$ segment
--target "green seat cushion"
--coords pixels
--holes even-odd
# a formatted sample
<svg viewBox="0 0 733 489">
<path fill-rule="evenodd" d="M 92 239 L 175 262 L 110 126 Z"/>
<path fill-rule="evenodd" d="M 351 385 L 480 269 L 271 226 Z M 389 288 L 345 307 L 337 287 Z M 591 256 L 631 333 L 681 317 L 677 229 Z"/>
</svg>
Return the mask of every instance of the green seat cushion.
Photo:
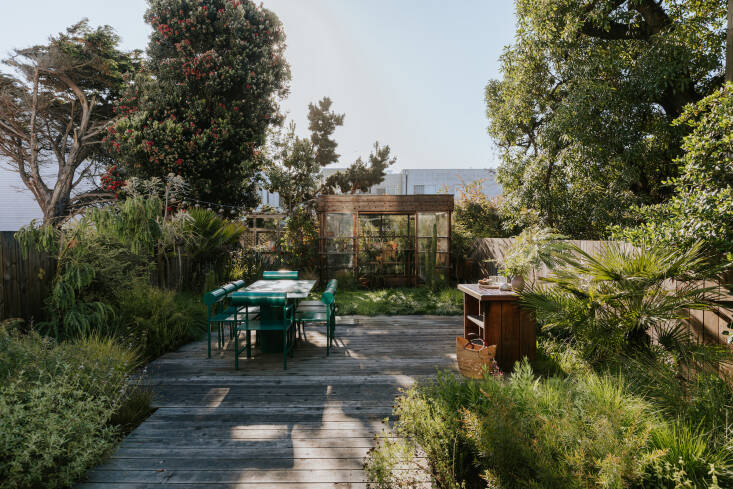
<svg viewBox="0 0 733 489">
<path fill-rule="evenodd" d="M 209 322 L 225 322 L 230 323 L 239 322 L 243 322 L 245 318 L 243 315 L 237 315 L 225 312 L 214 315 L 209 318 Z"/>
<path fill-rule="evenodd" d="M 300 321 L 313 322 L 323 322 L 328 320 L 328 316 L 325 311 L 321 312 L 315 311 L 303 311 L 301 312 L 296 312 L 296 320 Z"/>
</svg>

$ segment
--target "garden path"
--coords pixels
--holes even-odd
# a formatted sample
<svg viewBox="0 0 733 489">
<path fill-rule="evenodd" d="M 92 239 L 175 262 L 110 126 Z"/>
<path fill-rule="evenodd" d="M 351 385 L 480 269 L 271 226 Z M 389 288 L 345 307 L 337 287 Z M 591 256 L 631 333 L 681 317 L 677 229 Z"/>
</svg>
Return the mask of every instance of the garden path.
<svg viewBox="0 0 733 489">
<path fill-rule="evenodd" d="M 212 487 L 220 489 L 286 489 L 366 488 L 363 459 L 375 442 L 375 435 L 383 430 L 382 420 L 391 415 L 393 401 L 400 388 L 409 385 L 419 378 L 435 374 L 436 368 L 455 369 L 455 337 L 463 332 L 461 317 L 410 316 L 372 318 L 350 316 L 338 319 L 335 347 L 329 357 L 325 357 L 325 332 L 320 328 L 308 328 L 308 339 L 298 347 L 286 371 L 282 371 L 280 354 L 263 355 L 249 360 L 240 358 L 240 371 L 234 371 L 231 350 L 207 360 L 205 341 L 192 343 L 151 363 L 149 382 L 156 394 L 154 405 L 158 410 L 132 432 L 105 463 L 90 471 L 80 489 L 150 489 L 173 483 L 177 489 Z"/>
</svg>

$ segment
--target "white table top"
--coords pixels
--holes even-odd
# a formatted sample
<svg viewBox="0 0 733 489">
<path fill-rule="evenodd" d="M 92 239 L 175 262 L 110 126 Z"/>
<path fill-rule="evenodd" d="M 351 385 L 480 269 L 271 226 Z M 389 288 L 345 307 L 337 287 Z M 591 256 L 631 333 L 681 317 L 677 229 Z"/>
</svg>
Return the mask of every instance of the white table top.
<svg viewBox="0 0 733 489">
<path fill-rule="evenodd" d="M 316 280 L 259 280 L 241 290 L 249 292 L 285 292 L 289 300 L 306 299 L 316 284 Z"/>
</svg>

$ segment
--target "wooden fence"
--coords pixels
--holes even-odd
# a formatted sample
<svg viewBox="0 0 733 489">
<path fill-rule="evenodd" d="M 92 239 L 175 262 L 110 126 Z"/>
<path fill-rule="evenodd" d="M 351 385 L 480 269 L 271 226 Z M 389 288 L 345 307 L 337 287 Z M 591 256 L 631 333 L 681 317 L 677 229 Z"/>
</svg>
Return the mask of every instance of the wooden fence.
<svg viewBox="0 0 733 489">
<path fill-rule="evenodd" d="M 689 316 L 688 324 L 691 330 L 699 340 L 706 342 L 726 342 L 728 336 L 721 334 L 727 330 L 733 318 L 731 311 L 723 308 L 717 308 L 709 311 L 692 310 L 684 312 Z M 497 274 L 497 266 L 503 263 L 506 251 L 513 241 L 511 238 L 482 238 L 475 241 L 470 259 L 473 264 L 472 277 L 474 281 L 477 277 Z M 604 243 L 603 241 L 579 240 L 571 240 L 570 242 L 586 252 L 592 254 L 600 250 Z M 733 301 L 733 297 L 719 282 L 706 282 L 705 286 L 716 287 L 726 300 Z M 549 271 L 543 266 L 531 272 L 530 280 L 536 280 L 548 275 Z M 677 288 L 681 286 L 678 282 L 670 281 L 669 288 Z M 733 283 L 733 274 L 729 276 L 724 282 L 728 284 Z"/>
<path fill-rule="evenodd" d="M 37 320 L 41 318 L 44 299 L 49 291 L 50 279 L 53 275 L 55 265 L 53 260 L 33 252 L 24 260 L 19 245 L 13 236 L 14 232 L 0 232 L 0 321 L 8 318 L 19 317 L 28 320 Z"/>
</svg>

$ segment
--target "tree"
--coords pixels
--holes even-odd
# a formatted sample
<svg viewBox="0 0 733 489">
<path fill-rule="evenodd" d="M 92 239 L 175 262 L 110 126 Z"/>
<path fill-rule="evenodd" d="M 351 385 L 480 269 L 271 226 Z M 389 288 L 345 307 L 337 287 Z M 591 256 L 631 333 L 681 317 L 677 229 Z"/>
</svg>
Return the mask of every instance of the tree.
<svg viewBox="0 0 733 489">
<path fill-rule="evenodd" d="M 499 147 L 502 160 L 497 176 L 505 191 L 504 210 L 518 225 L 526 215 L 571 237 L 595 238 L 606 236 L 608 226 L 624 222 L 630 217 L 628 210 L 634 204 L 652 204 L 666 201 L 671 194 L 664 181 L 677 175 L 677 159 L 686 129 L 672 124 L 687 104 L 694 103 L 720 86 L 723 80 L 725 0 L 713 0 L 660 2 L 653 0 L 597 0 L 586 2 L 574 0 L 516 0 L 518 22 L 516 43 L 506 49 L 501 58 L 503 79 L 490 81 L 485 91 L 491 134 Z"/>
<path fill-rule="evenodd" d="M 270 161 L 266 173 L 268 182 L 267 189 L 273 192 L 278 192 L 282 208 L 291 214 L 297 206 L 313 201 L 321 189 L 319 183 L 322 167 L 338 161 L 339 156 L 335 151 L 337 144 L 332 135 L 336 128 L 342 125 L 345 116 L 331 110 L 332 102 L 329 97 L 325 97 L 316 104 L 309 104 L 308 118 L 311 134 L 310 139 L 298 137 L 295 133 L 296 127 L 294 121 L 289 124 L 287 132 L 276 132 L 272 135 L 269 155 Z"/>
<path fill-rule="evenodd" d="M 277 98 L 286 95 L 290 75 L 288 65 L 284 58 L 285 38 L 282 26 L 275 14 L 248 0 L 151 0 L 144 19 L 154 28 L 148 47 L 148 58 L 123 102 L 118 107 L 121 117 L 111 134 L 111 146 L 117 152 L 128 174 L 145 178 L 162 177 L 172 172 L 181 176 L 190 183 L 193 198 L 219 204 L 253 207 L 258 203 L 257 188 L 263 161 L 257 154 L 265 141 L 267 128 L 280 121 Z"/>
<path fill-rule="evenodd" d="M 454 213 L 454 223 L 458 231 L 471 238 L 491 238 L 509 237 L 513 235 L 513 229 L 505 229 L 506 221 L 500 213 L 500 198 L 491 199 L 482 192 L 482 185 L 485 179 L 464 183 L 461 187 Z"/>
<path fill-rule="evenodd" d="M 331 175 L 327 178 L 324 187 L 326 191 L 332 192 L 337 188 L 343 193 L 348 193 L 353 194 L 360 191 L 364 192 L 374 185 L 381 183 L 384 179 L 387 168 L 396 162 L 396 157 L 390 157 L 390 150 L 389 146 L 380 146 L 379 142 L 375 142 L 374 149 L 370 155 L 368 165 L 359 157 L 349 168 Z"/>
<path fill-rule="evenodd" d="M 103 143 L 107 126 L 114 117 L 113 107 L 125 88 L 124 75 L 135 69 L 137 54 L 118 51 L 119 38 L 109 25 L 92 29 L 85 19 L 58 35 L 50 38 L 47 44 L 17 50 L 3 63 L 12 70 L 11 74 L 0 74 L 0 156 L 7 160 L 12 170 L 18 173 L 25 186 L 32 192 L 43 213 L 44 222 L 57 224 L 89 203 L 110 198 L 112 194 L 100 187 L 97 179 L 111 161 Z M 52 177 L 45 175 L 53 166 Z"/>
<path fill-rule="evenodd" d="M 308 118 L 311 135 L 310 140 L 315 149 L 315 160 L 322 167 L 338 161 L 340 155 L 335 152 L 337 145 L 336 141 L 331 137 L 336 128 L 343 125 L 345 114 L 335 114 L 331 109 L 332 102 L 329 97 L 325 97 L 316 104 L 309 104 Z"/>
<path fill-rule="evenodd" d="M 685 137 L 683 145 L 684 153 L 677 161 L 680 168 L 679 176 L 667 182 L 674 192 L 670 200 L 661 204 L 638 207 L 632 210 L 638 217 L 637 225 L 627 229 L 615 228 L 616 238 L 626 239 L 639 244 L 645 241 L 657 242 L 675 248 L 688 248 L 700 240 L 711 253 L 733 255 L 733 83 L 728 83 L 721 89 L 696 104 L 688 106 L 676 123 L 691 128 L 690 134 Z"/>
<path fill-rule="evenodd" d="M 331 175 L 321 184 L 321 170 L 327 165 L 338 162 L 340 155 L 336 153 L 337 143 L 332 137 L 335 129 L 343 124 L 345 115 L 333 112 L 331 98 L 325 97 L 315 104 L 309 104 L 308 118 L 311 134 L 309 139 L 298 137 L 295 133 L 295 124 L 291 122 L 286 133 L 274 133 L 271 142 L 269 154 L 270 164 L 267 172 L 268 182 L 268 190 L 279 193 L 282 207 L 290 214 L 296 206 L 313 201 L 320 193 L 331 193 L 338 189 L 344 193 L 354 193 L 367 190 L 372 186 L 383 181 L 386 169 L 396 161 L 395 157 L 390 158 L 390 146 L 381 147 L 376 141 L 367 165 L 360 157 L 347 169 Z"/>
</svg>

